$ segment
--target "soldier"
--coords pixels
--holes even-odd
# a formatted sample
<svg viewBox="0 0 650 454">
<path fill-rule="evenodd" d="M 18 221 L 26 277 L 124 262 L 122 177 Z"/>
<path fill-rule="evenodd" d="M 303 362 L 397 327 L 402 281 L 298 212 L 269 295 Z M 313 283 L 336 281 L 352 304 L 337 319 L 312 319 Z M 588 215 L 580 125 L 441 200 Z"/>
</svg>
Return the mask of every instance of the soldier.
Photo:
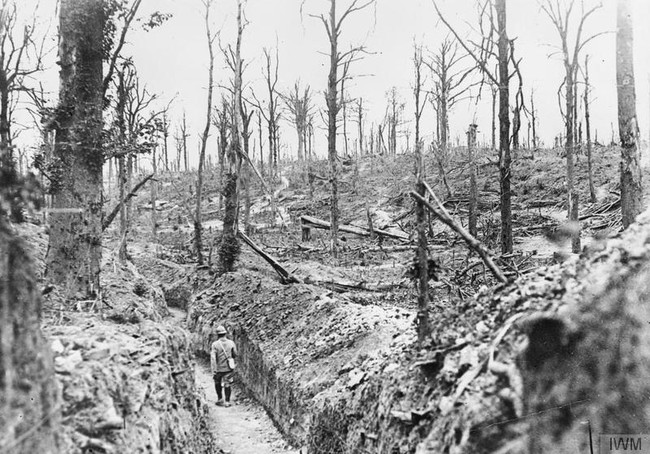
<svg viewBox="0 0 650 454">
<path fill-rule="evenodd" d="M 230 400 L 231 396 L 235 364 L 234 360 L 237 356 L 237 351 L 234 342 L 226 337 L 227 331 L 221 324 L 216 329 L 218 339 L 212 343 L 210 356 L 211 358 L 211 368 L 218 398 L 217 405 L 228 407 L 231 405 Z"/>
</svg>

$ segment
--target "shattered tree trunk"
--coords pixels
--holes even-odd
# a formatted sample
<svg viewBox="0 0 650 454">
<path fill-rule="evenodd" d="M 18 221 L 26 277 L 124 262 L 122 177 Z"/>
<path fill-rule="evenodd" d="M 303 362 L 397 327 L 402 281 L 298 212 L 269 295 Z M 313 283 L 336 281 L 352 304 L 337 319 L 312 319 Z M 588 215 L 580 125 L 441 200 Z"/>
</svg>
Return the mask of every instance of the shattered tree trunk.
<svg viewBox="0 0 650 454">
<path fill-rule="evenodd" d="M 40 289 L 34 273 L 31 259 L 25 252 L 27 245 L 10 231 L 4 220 L 0 220 L 0 397 L 0 453 L 28 453 L 51 454 L 59 453 L 60 406 L 57 400 L 58 386 L 55 380 L 50 349 L 40 330 L 41 312 Z"/>
<path fill-rule="evenodd" d="M 618 111 L 619 132 L 621 144 L 621 161 L 620 165 L 621 179 L 621 206 L 623 226 L 626 229 L 643 210 L 642 176 L 639 161 L 639 151 L 638 147 L 639 133 L 636 111 L 636 101 L 633 56 L 633 33 L 632 8 L 630 0 L 618 0 L 617 15 L 617 37 L 616 44 Z"/>
<path fill-rule="evenodd" d="M 54 156 L 59 164 L 62 177 L 53 188 L 53 209 L 50 213 L 49 251 L 47 258 L 47 276 L 49 280 L 62 286 L 67 296 L 79 298 L 93 298 L 98 296 L 101 255 L 102 181 L 103 156 L 101 147 L 102 117 L 102 76 L 104 13 L 102 0 L 62 0 L 60 7 L 59 57 L 60 61 L 60 91 Z"/>
<path fill-rule="evenodd" d="M 589 102 L 589 77 L 588 66 L 589 58 L 588 55 L 585 59 L 585 84 L 584 99 L 585 115 L 586 137 L 587 156 L 588 168 L 588 178 L 590 197 L 590 203 L 596 203 L 596 197 L 593 178 L 592 161 L 592 154 L 591 131 L 590 121 Z"/>
<path fill-rule="evenodd" d="M 470 235 L 477 238 L 477 208 L 478 202 L 477 179 L 477 169 L 475 159 L 476 142 L 477 128 L 477 124 L 471 124 L 468 131 L 468 158 L 470 169 L 470 180 L 469 203 L 468 228 Z"/>
<path fill-rule="evenodd" d="M 213 39 L 211 32 L 209 18 L 211 0 L 205 1 L 205 24 L 209 55 L 208 91 L 207 100 L 207 115 L 206 122 L 203 133 L 201 137 L 201 143 L 199 157 L 197 184 L 196 205 L 194 219 L 194 246 L 197 256 L 197 262 L 199 266 L 203 264 L 204 260 L 202 251 L 203 247 L 202 240 L 202 214 L 201 210 L 203 177 L 203 171 L 205 163 L 205 157 L 211 122 L 212 110 L 214 62 Z"/>
<path fill-rule="evenodd" d="M 532 155 L 534 160 L 534 154 L 537 149 L 538 143 L 537 145 L 536 124 L 536 116 L 534 104 L 534 98 L 532 90 L 531 92 L 531 111 L 532 133 L 532 139 L 533 151 Z"/>
<path fill-rule="evenodd" d="M 120 262 L 124 263 L 127 258 L 126 236 L 128 231 L 127 208 L 127 204 L 122 202 L 125 200 L 127 179 L 125 158 L 126 132 L 125 116 L 126 98 L 126 90 L 123 70 L 118 72 L 118 81 L 116 115 L 116 120 L 119 136 L 119 142 L 121 146 L 119 150 L 119 155 L 117 159 L 118 174 L 118 200 L 120 203 L 119 215 L 120 213 L 120 223 L 119 234 L 120 242 L 118 248 L 118 258 Z"/>
<path fill-rule="evenodd" d="M 329 163 L 331 192 L 330 197 L 330 221 L 331 225 L 330 234 L 330 249 L 332 254 L 335 259 L 338 255 L 338 238 L 339 218 L 338 195 L 338 162 L 336 145 L 337 131 L 337 116 L 339 108 L 337 97 L 338 69 L 338 34 L 334 33 L 330 35 L 330 66 L 328 78 L 327 104 L 328 116 L 328 159 Z M 329 19 L 330 25 L 330 30 L 337 30 L 336 11 L 336 0 L 331 0 Z"/>
<path fill-rule="evenodd" d="M 228 151 L 228 172 L 225 179 L 223 192 L 225 201 L 225 207 L 222 238 L 219 250 L 219 264 L 220 272 L 224 273 L 233 271 L 235 261 L 239 252 L 239 245 L 237 237 L 238 230 L 239 204 L 238 194 L 239 190 L 239 177 L 242 165 L 241 161 L 243 141 L 242 137 L 244 122 L 241 109 L 242 103 L 242 70 L 241 47 L 243 30 L 242 17 L 242 2 L 238 0 L 238 10 L 237 17 L 238 31 L 235 54 L 232 133 L 231 142 L 231 147 Z"/>
<path fill-rule="evenodd" d="M 511 168 L 509 102 L 509 73 L 508 69 L 509 49 L 509 41 L 506 30 L 506 0 L 496 0 L 495 6 L 497 13 L 498 35 L 498 54 L 499 90 L 499 116 L 500 132 L 499 137 L 500 143 L 499 154 L 501 231 L 500 235 L 501 249 L 503 254 L 511 253 L 513 248 L 511 202 Z"/>
<path fill-rule="evenodd" d="M 151 191 L 151 212 L 152 234 L 153 241 L 155 242 L 157 237 L 157 210 L 156 206 L 158 194 L 157 193 L 157 182 L 155 179 L 157 176 L 156 149 L 155 145 L 152 151 L 152 164 L 154 179 L 150 187 Z"/>
<path fill-rule="evenodd" d="M 567 164 L 567 194 L 568 216 L 569 221 L 577 226 L 579 222 L 578 218 L 579 204 L 578 194 L 575 190 L 574 177 L 575 172 L 574 155 L 575 148 L 574 123 L 574 114 L 576 101 L 574 97 L 575 73 L 573 66 L 567 66 L 566 71 L 566 117 L 565 121 L 566 137 L 565 148 Z M 580 252 L 580 232 L 579 228 L 574 228 L 571 236 L 572 252 L 576 253 Z"/>
<path fill-rule="evenodd" d="M 417 259 L 419 276 L 417 284 L 418 290 L 418 305 L 417 322 L 418 341 L 422 345 L 431 332 L 428 308 L 429 302 L 429 287 L 428 250 L 427 232 L 428 222 L 426 210 L 422 203 L 416 203 L 415 207 L 416 219 L 416 227 L 418 236 Z M 415 46 L 413 59 L 415 71 L 414 99 L 415 103 L 415 162 L 416 192 L 423 198 L 427 192 L 424 184 L 425 174 L 425 164 L 422 149 L 423 144 L 420 135 L 420 121 L 424 107 L 420 103 L 422 91 L 422 79 L 421 68 L 423 63 L 421 47 Z M 370 214 L 368 213 L 371 235 L 374 235 Z M 424 101 L 426 105 L 426 95 Z"/>
<path fill-rule="evenodd" d="M 118 253 L 118 258 L 121 262 L 125 262 L 127 258 L 126 236 L 128 232 L 127 207 L 127 202 L 123 202 L 120 207 L 120 223 L 119 234 L 120 241 Z M 125 197 L 125 189 L 127 180 L 126 173 L 125 159 L 123 155 L 118 158 L 118 169 L 119 191 L 119 200 L 123 201 Z"/>
</svg>

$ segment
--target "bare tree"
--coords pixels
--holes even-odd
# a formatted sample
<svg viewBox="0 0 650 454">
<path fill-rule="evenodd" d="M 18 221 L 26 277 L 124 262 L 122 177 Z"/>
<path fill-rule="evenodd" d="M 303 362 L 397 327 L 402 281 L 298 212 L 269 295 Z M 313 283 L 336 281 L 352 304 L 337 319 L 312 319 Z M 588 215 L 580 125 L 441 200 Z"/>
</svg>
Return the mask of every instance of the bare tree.
<svg viewBox="0 0 650 454">
<path fill-rule="evenodd" d="M 470 169 L 470 184 L 469 203 L 468 226 L 469 232 L 473 237 L 477 237 L 477 207 L 478 203 L 477 176 L 477 168 L 475 159 L 475 155 L 477 139 L 477 124 L 470 124 L 467 132 L 468 142 L 468 161 Z"/>
<path fill-rule="evenodd" d="M 174 139 L 176 144 L 177 154 L 177 171 L 181 171 L 182 167 L 186 173 L 188 169 L 187 138 L 188 138 L 186 118 L 185 110 L 183 114 L 182 120 L 177 127 L 176 132 Z"/>
<path fill-rule="evenodd" d="M 361 157 L 364 153 L 364 115 L 363 98 L 359 97 L 355 107 L 357 116 L 356 120 L 358 129 L 357 137 L 358 135 L 358 153 Z"/>
<path fill-rule="evenodd" d="M 589 68 L 588 70 L 589 59 L 588 54 L 585 58 L 584 73 L 584 82 L 585 86 L 584 91 L 584 102 L 585 116 L 586 138 L 587 154 L 588 170 L 588 177 L 590 197 L 591 204 L 596 202 L 596 195 L 594 186 L 593 175 L 591 132 L 590 116 L 589 105 L 590 105 L 589 96 L 591 89 L 589 81 Z"/>
<path fill-rule="evenodd" d="M 309 84 L 303 89 L 300 85 L 300 81 L 296 81 L 291 92 L 283 96 L 286 105 L 291 115 L 291 120 L 296 130 L 298 138 L 298 145 L 297 154 L 298 160 L 302 160 L 306 158 L 308 127 L 309 119 L 313 112 L 312 95 Z"/>
<path fill-rule="evenodd" d="M 208 80 L 207 109 L 207 116 L 205 126 L 201 138 L 197 178 L 197 184 L 196 205 L 194 217 L 194 245 L 197 256 L 198 265 L 203 265 L 202 240 L 202 214 L 201 207 L 202 199 L 203 171 L 205 163 L 205 156 L 212 117 L 212 109 L 214 82 L 214 42 L 216 37 L 211 30 L 210 17 L 210 12 L 212 4 L 212 0 L 203 0 L 203 4 L 205 8 L 205 17 L 206 36 L 208 48 L 209 61 Z"/>
<path fill-rule="evenodd" d="M 387 140 L 388 144 L 388 153 L 394 155 L 397 153 L 397 141 L 398 129 L 402 122 L 401 118 L 405 105 L 399 98 L 396 87 L 392 87 L 387 94 L 388 99 L 388 103 L 386 111 L 387 134 L 388 136 Z"/>
<path fill-rule="evenodd" d="M 116 96 L 117 100 L 114 113 L 114 123 L 108 141 L 104 148 L 108 158 L 117 160 L 118 192 L 118 201 L 120 217 L 120 243 L 118 256 L 122 261 L 127 259 L 127 236 L 132 217 L 132 205 L 131 198 L 125 195 L 132 191 L 133 183 L 134 159 L 139 155 L 150 153 L 155 153 L 156 137 L 163 127 L 160 117 L 166 114 L 168 106 L 158 109 L 152 109 L 153 104 L 159 99 L 158 95 L 150 93 L 146 86 L 141 84 L 134 65 L 131 60 L 125 60 L 117 70 Z M 107 223 L 103 222 L 103 229 L 108 228 Z M 153 161 L 155 173 L 155 156 Z M 152 209 L 152 217 L 156 216 Z"/>
<path fill-rule="evenodd" d="M 36 21 L 38 5 L 32 15 L 32 20 L 28 23 L 21 24 L 18 15 L 16 0 L 1 0 L 0 5 L 0 160 L 15 167 L 12 149 L 12 116 L 17 94 L 21 91 L 30 90 L 26 83 L 26 79 L 43 69 L 43 63 L 45 38 L 42 42 L 36 42 Z"/>
<path fill-rule="evenodd" d="M 242 0 L 237 0 L 237 38 L 235 50 L 230 49 L 231 58 L 229 63 L 234 73 L 233 86 L 233 120 L 231 126 L 231 143 L 227 150 L 228 168 L 223 190 L 225 201 L 225 208 L 222 239 L 219 250 L 220 272 L 231 272 L 234 268 L 234 263 L 239 251 L 239 243 L 237 238 L 238 230 L 238 206 L 239 178 L 244 151 L 243 147 L 245 140 L 243 136 L 244 130 L 242 91 L 242 79 L 243 69 L 241 53 L 241 47 L 243 34 L 246 24 L 243 19 L 242 12 Z"/>
<path fill-rule="evenodd" d="M 569 221 L 575 224 L 577 228 L 572 230 L 572 252 L 580 252 L 580 233 L 578 216 L 579 210 L 579 198 L 574 186 L 574 176 L 575 172 L 574 157 L 576 142 L 576 121 L 575 117 L 577 100 L 575 98 L 576 90 L 577 74 L 579 67 L 579 55 L 584 46 L 602 33 L 595 34 L 587 38 L 583 38 L 583 30 L 586 20 L 602 5 L 597 5 L 585 11 L 584 1 L 580 1 L 582 6 L 574 41 L 571 43 L 570 28 L 570 23 L 576 0 L 566 0 L 563 9 L 559 1 L 546 0 L 541 5 L 541 9 L 549 18 L 555 27 L 560 37 L 560 49 L 565 70 L 565 76 L 562 85 L 565 89 L 565 110 L 563 114 L 565 122 L 565 131 L 566 137 L 565 148 L 567 163 L 567 194 L 568 216 Z"/>
<path fill-rule="evenodd" d="M 533 154 L 537 150 L 538 146 L 538 139 L 536 130 L 537 126 L 537 113 L 535 108 L 534 99 L 534 93 L 531 89 L 530 101 L 531 105 L 531 116 L 532 136 L 532 140 Z"/>
<path fill-rule="evenodd" d="M 268 96 L 265 109 L 263 103 L 256 97 L 254 91 L 250 92 L 255 101 L 255 105 L 266 121 L 267 123 L 269 150 L 269 176 L 277 176 L 278 166 L 279 136 L 278 138 L 279 121 L 281 116 L 279 105 L 280 95 L 277 89 L 279 64 L 279 59 L 277 47 L 275 53 L 275 62 L 273 62 L 270 52 L 266 47 L 263 51 L 265 59 L 264 74 Z"/>
<path fill-rule="evenodd" d="M 330 167 L 331 196 L 330 201 L 330 220 L 331 224 L 330 249 L 334 257 L 338 257 L 338 235 L 339 219 L 338 196 L 338 159 L 336 142 L 337 136 L 337 117 L 342 106 L 338 98 L 338 85 L 348 76 L 347 71 L 339 78 L 339 68 L 347 66 L 352 62 L 356 61 L 365 50 L 363 46 L 353 47 L 344 52 L 339 52 L 339 40 L 345 20 L 352 14 L 366 9 L 374 4 L 374 0 L 363 1 L 359 0 L 353 0 L 339 17 L 336 12 L 336 0 L 330 0 L 330 10 L 327 19 L 324 14 L 310 16 L 321 20 L 328 37 L 330 46 L 329 58 L 330 64 L 328 79 L 328 86 L 326 95 L 328 118 L 328 159 Z"/>
<path fill-rule="evenodd" d="M 456 103 L 466 98 L 470 85 L 465 84 L 466 79 L 474 71 L 473 67 L 467 68 L 463 63 L 466 54 L 460 54 L 457 43 L 449 38 L 445 38 L 432 56 L 430 60 L 426 62 L 434 77 L 431 101 L 434 105 L 437 120 L 436 129 L 438 134 L 439 148 L 443 155 L 443 159 L 447 158 L 449 123 L 448 117 L 449 113 Z"/>
<path fill-rule="evenodd" d="M 415 207 L 418 238 L 417 260 L 418 266 L 418 340 L 422 344 L 430 332 L 430 327 L 428 309 L 429 294 L 428 245 L 426 232 L 427 228 L 427 213 L 422 203 L 417 202 Z M 416 192 L 423 198 L 426 194 L 426 189 L 424 185 L 425 173 L 425 167 L 422 150 L 422 142 L 420 136 L 420 120 L 426 104 L 428 95 L 426 92 L 422 100 L 422 88 L 424 83 L 422 75 L 423 59 L 421 46 L 415 45 L 413 58 L 415 77 L 413 90 L 415 105 L 415 158 Z"/>
<path fill-rule="evenodd" d="M 616 50 L 619 135 L 621 143 L 621 204 L 623 225 L 626 229 L 643 210 L 643 190 L 641 169 L 639 163 L 639 127 L 637 121 L 635 83 L 633 59 L 633 14 L 631 2 L 627 0 L 618 0 L 617 7 L 617 29 Z"/>
<path fill-rule="evenodd" d="M 227 149 L 229 145 L 229 133 L 232 129 L 231 125 L 232 121 L 232 103 L 225 95 L 221 95 L 220 107 L 215 107 L 215 112 L 213 118 L 213 125 L 217 128 L 219 136 L 218 145 L 219 186 L 221 188 L 223 188 L 223 181 L 225 168 L 224 163 Z M 223 202 L 223 190 L 220 194 L 219 203 L 219 210 L 221 210 Z"/>
<path fill-rule="evenodd" d="M 499 164 L 501 232 L 500 231 L 501 252 L 506 253 L 512 252 L 513 243 L 512 236 L 511 191 L 511 151 L 510 146 L 509 83 L 512 75 L 509 71 L 509 64 L 512 60 L 511 41 L 508 37 L 506 27 L 507 19 L 506 0 L 489 0 L 482 4 L 479 20 L 479 24 L 482 35 L 481 43 L 476 45 L 474 51 L 467 42 L 463 40 L 442 14 L 434 0 L 434 6 L 441 20 L 474 61 L 482 73 L 499 90 Z M 493 72 L 488 68 L 489 61 L 496 57 L 497 70 Z M 495 43 L 497 48 L 496 53 L 494 49 Z"/>
</svg>

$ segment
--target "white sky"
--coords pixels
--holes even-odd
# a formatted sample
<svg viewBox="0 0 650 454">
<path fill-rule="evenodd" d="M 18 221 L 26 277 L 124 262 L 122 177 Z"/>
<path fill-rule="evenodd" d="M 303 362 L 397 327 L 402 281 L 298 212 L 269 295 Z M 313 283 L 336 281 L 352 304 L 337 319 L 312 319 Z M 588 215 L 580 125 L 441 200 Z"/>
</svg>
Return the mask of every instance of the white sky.
<svg viewBox="0 0 650 454">
<path fill-rule="evenodd" d="M 357 13 L 346 22 L 340 45 L 341 50 L 363 43 L 372 54 L 352 66 L 352 73 L 362 75 L 345 85 L 350 98 L 363 97 L 369 122 L 380 122 L 384 116 L 387 91 L 395 85 L 406 104 L 404 120 L 411 121 L 413 117 L 412 87 L 413 71 L 412 58 L 414 41 L 434 50 L 449 32 L 438 20 L 431 0 L 377 0 L 376 8 Z M 141 79 L 166 101 L 176 96 L 172 109 L 172 121 L 178 121 L 185 109 L 192 134 L 189 150 L 196 155 L 197 139 L 205 118 L 208 57 L 203 18 L 203 6 L 201 0 L 144 0 L 141 13 L 157 10 L 174 14 L 172 18 L 160 28 L 146 33 L 138 29 L 129 35 L 129 43 L 124 52 L 134 57 Z M 304 15 L 300 15 L 301 0 L 248 0 L 245 13 L 250 23 L 244 35 L 243 58 L 250 64 L 244 78 L 262 99 L 264 95 L 262 72 L 263 48 L 278 45 L 280 62 L 278 89 L 286 91 L 299 79 L 313 88 L 317 107 L 323 109 L 329 59 L 320 52 L 328 50 L 327 38 L 321 22 L 309 17 L 308 13 L 327 13 L 329 1 L 325 0 L 306 0 Z M 556 93 L 563 76 L 563 66 L 558 57 L 548 57 L 560 40 L 549 19 L 540 10 L 538 0 L 508 0 L 508 33 L 511 38 L 517 37 L 516 50 L 522 62 L 526 101 L 534 89 L 539 124 L 538 133 L 548 146 L 563 128 Z M 592 123 L 601 142 L 610 140 L 612 122 L 616 130 L 615 32 L 598 38 L 586 47 L 584 52 L 590 54 L 590 78 L 593 86 Z M 650 67 L 648 45 L 650 41 L 650 1 L 632 0 L 634 8 L 638 113 L 642 135 L 646 137 L 650 123 L 649 80 Z M 481 102 L 469 101 L 457 105 L 450 115 L 451 140 L 459 136 L 463 142 L 467 125 L 474 120 L 479 126 L 479 140 L 490 141 L 491 97 L 487 89 Z M 464 36 L 476 37 L 468 27 L 477 23 L 476 0 L 439 0 L 440 8 Z M 212 14 L 223 44 L 235 41 L 236 0 L 216 0 Z M 616 28 L 616 0 L 602 0 L 603 7 L 590 18 L 584 36 Z M 287 123 L 282 125 L 281 137 L 287 151 L 293 155 L 296 139 L 294 130 Z M 218 60 L 214 80 L 225 84 L 230 75 L 217 49 Z M 322 122 L 316 133 L 317 154 L 325 156 L 326 133 Z M 423 134 L 430 136 L 434 128 L 432 109 L 428 106 L 423 119 Z M 53 64 L 46 79 L 55 92 L 57 67 Z M 356 136 L 354 123 L 348 126 L 351 146 Z M 216 142 L 213 137 L 208 153 L 216 153 Z M 339 12 L 352 0 L 339 0 Z M 527 129 L 523 123 L 520 140 L 525 141 Z M 584 0 L 587 7 L 597 3 L 593 0 Z M 413 128 L 412 121 L 403 128 Z"/>
</svg>

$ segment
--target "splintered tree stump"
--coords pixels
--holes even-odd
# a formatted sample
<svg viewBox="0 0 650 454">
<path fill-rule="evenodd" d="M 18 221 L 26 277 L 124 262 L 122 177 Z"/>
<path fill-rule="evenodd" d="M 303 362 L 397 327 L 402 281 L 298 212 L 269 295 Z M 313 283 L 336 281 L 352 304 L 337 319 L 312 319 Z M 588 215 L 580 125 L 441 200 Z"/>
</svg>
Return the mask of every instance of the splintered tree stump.
<svg viewBox="0 0 650 454">
<path fill-rule="evenodd" d="M 529 345 L 520 358 L 524 384 L 525 414 L 528 415 L 528 453 L 590 453 L 590 434 L 596 453 L 600 434 L 627 434 L 631 436 L 650 433 L 650 279 L 650 264 L 647 259 L 642 266 L 622 260 L 600 276 L 601 284 L 596 284 L 598 276 L 591 277 L 585 287 L 590 293 L 561 316 L 541 314 L 528 319 L 521 325 L 529 339 Z"/>
<path fill-rule="evenodd" d="M 302 227 L 302 240 L 303 242 L 307 242 L 311 241 L 311 228 L 303 224 Z"/>
</svg>

